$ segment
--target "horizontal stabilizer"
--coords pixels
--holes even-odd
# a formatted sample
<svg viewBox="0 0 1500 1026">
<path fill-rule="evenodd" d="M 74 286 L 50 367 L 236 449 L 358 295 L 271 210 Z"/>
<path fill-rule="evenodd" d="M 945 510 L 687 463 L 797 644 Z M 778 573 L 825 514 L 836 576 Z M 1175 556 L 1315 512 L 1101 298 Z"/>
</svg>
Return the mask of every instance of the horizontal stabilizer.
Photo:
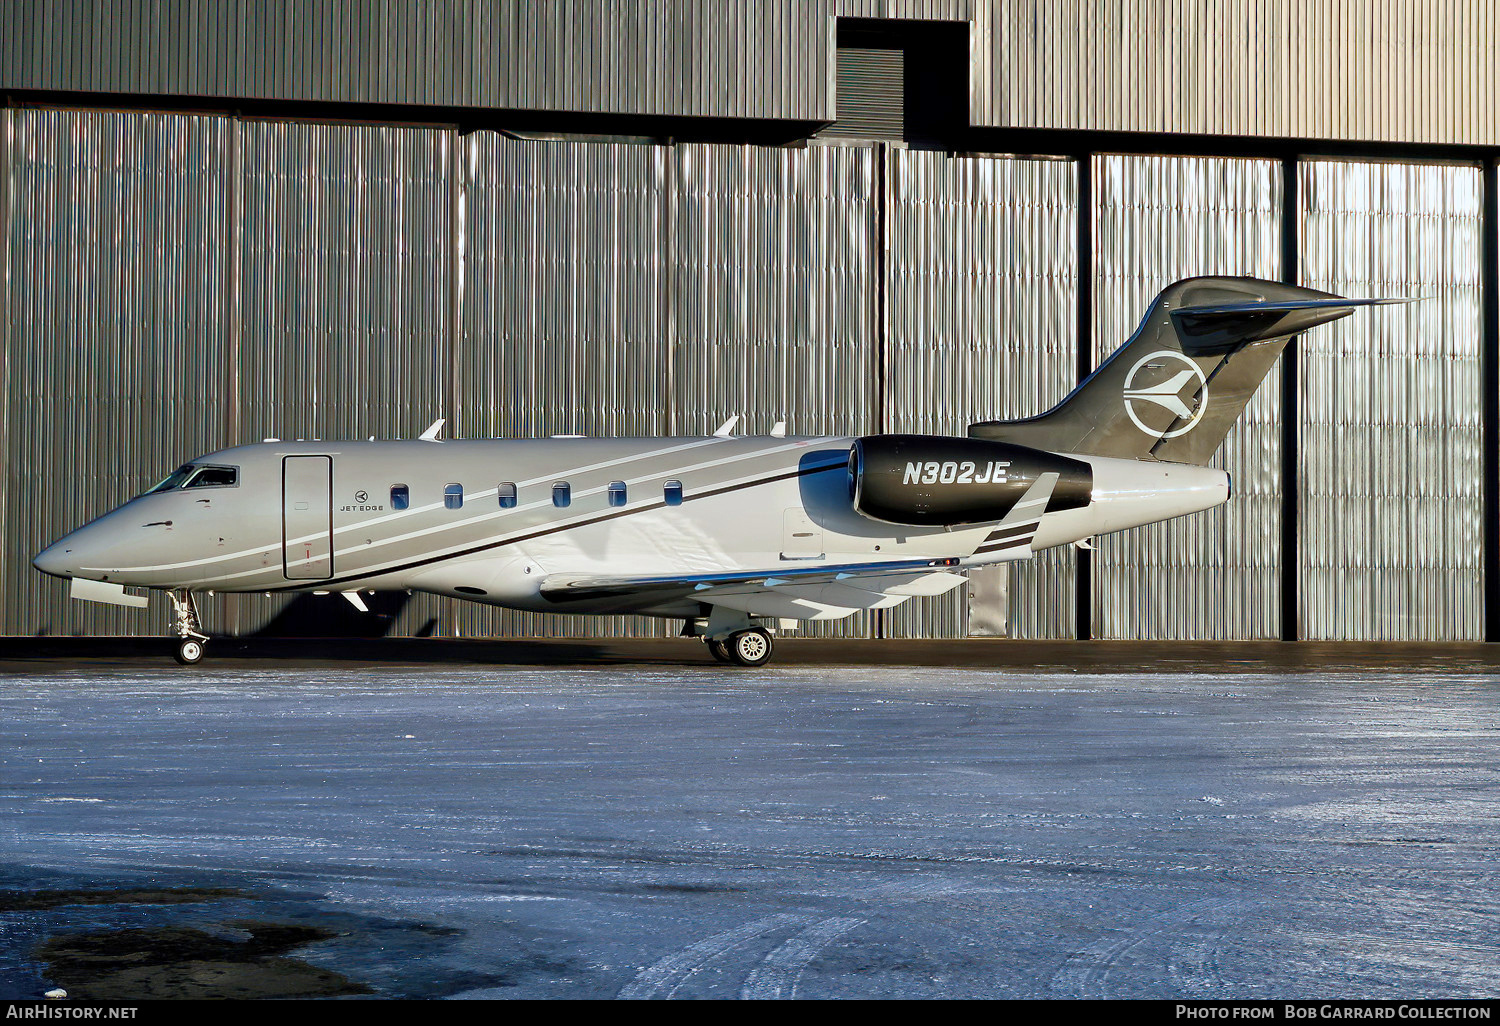
<svg viewBox="0 0 1500 1026">
<path fill-rule="evenodd" d="M 1338 297 L 1268 302 L 1256 301 L 1211 304 L 1182 307 L 1170 312 L 1184 352 L 1193 355 L 1214 352 L 1262 341 L 1298 334 L 1311 328 L 1349 315 L 1361 307 L 1401 304 L 1420 301 L 1413 298 L 1381 298 L 1353 299 Z"/>
</svg>

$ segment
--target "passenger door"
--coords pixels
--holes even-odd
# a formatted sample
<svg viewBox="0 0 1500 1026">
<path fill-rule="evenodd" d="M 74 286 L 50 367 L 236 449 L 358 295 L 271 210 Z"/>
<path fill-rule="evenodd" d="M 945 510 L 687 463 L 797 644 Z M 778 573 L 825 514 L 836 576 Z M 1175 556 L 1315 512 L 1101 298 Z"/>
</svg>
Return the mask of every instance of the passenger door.
<svg viewBox="0 0 1500 1026">
<path fill-rule="evenodd" d="M 332 502 L 332 459 L 328 456 L 288 456 L 283 459 L 283 521 L 284 575 L 289 580 L 322 580 L 332 576 L 333 543 Z"/>
</svg>

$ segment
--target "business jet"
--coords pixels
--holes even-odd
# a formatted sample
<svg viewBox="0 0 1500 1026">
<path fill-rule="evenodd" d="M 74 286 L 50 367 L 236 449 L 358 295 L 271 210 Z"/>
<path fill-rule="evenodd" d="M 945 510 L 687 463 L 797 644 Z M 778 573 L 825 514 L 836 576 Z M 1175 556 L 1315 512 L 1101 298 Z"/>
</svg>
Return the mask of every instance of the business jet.
<svg viewBox="0 0 1500 1026">
<path fill-rule="evenodd" d="M 1054 409 L 1029 419 L 973 423 L 966 437 L 895 434 L 855 436 L 732 436 L 732 424 L 702 437 L 441 440 L 441 422 L 415 440 L 337 442 L 272 440 L 218 451 L 186 462 L 153 489 L 63 537 L 34 558 L 39 571 L 69 580 L 73 598 L 142 607 L 147 597 L 125 589 L 160 589 L 170 594 L 177 661 L 197 663 L 208 640 L 194 597 L 204 592 L 340 592 L 361 609 L 367 594 L 384 590 L 418 591 L 532 611 L 641 615 L 677 619 L 722 662 L 758 667 L 772 658 L 771 621 L 825 621 L 943 593 L 964 583 L 968 569 L 1031 557 L 1036 551 L 1209 509 L 1230 500 L 1229 476 L 1207 465 L 1292 336 L 1368 305 L 1404 300 L 1356 299 L 1254 278 L 1198 277 L 1173 283 L 1156 297 L 1134 335 Z"/>
</svg>

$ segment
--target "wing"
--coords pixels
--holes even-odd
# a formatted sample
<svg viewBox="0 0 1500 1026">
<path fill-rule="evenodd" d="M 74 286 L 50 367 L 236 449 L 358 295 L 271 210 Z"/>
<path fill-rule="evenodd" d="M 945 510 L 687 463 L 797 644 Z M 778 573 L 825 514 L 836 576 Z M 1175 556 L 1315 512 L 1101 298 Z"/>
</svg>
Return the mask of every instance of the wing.
<svg viewBox="0 0 1500 1026">
<path fill-rule="evenodd" d="M 655 576 L 592 577 L 572 575 L 550 575 L 541 583 L 541 596 L 563 607 L 573 602 L 627 597 L 640 600 L 644 606 L 689 597 L 706 604 L 719 605 L 760 615 L 804 619 L 837 619 L 861 609 L 890 608 L 916 595 L 941 594 L 967 579 L 949 570 L 960 565 L 957 558 L 928 559 L 813 566 L 780 567 L 769 570 L 734 571 Z"/>
<path fill-rule="evenodd" d="M 539 587 L 542 597 L 564 609 L 569 604 L 616 598 L 631 599 L 643 608 L 685 598 L 764 616 L 819 620 L 841 618 L 862 609 L 891 608 L 919 595 L 940 595 L 968 580 L 955 570 L 959 567 L 1022 558 L 1031 554 L 1031 543 L 1060 475 L 1052 471 L 1040 476 L 969 557 L 783 567 L 757 570 L 628 576 L 549 575 Z"/>
</svg>

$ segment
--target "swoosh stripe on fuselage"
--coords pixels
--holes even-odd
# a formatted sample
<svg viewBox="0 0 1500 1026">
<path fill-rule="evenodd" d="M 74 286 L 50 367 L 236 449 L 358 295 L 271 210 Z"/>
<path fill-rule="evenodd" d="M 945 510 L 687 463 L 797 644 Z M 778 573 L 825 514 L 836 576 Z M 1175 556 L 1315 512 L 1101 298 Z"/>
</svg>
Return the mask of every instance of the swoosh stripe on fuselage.
<svg viewBox="0 0 1500 1026">
<path fill-rule="evenodd" d="M 255 591 L 286 592 L 314 589 L 323 590 L 332 585 L 346 584 L 419 568 L 496 549 L 541 537 L 666 507 L 665 500 L 654 500 L 637 508 L 622 509 L 540 529 L 446 553 L 372 570 L 324 580 L 265 588 L 256 588 Z M 683 504 L 753 487 L 846 468 L 846 461 L 841 457 L 838 462 L 809 468 L 802 468 L 770 476 L 685 494 Z"/>
<path fill-rule="evenodd" d="M 322 532 L 284 540 L 277 539 L 268 544 L 236 552 L 180 562 L 145 566 L 83 569 L 107 569 L 119 573 L 175 570 L 216 564 L 258 555 L 267 549 L 319 540 L 326 536 Z M 576 475 L 653 459 L 694 448 L 724 442 L 730 439 L 707 438 L 683 445 L 651 450 L 612 460 L 568 469 L 565 474 Z M 444 503 L 438 502 L 335 528 L 334 535 L 366 530 L 371 527 L 395 520 L 411 518 L 445 508 Z M 515 482 L 518 488 L 534 486 L 558 479 L 558 475 L 553 473 Z M 473 501 L 496 495 L 498 488 L 467 493 L 465 501 Z M 537 502 L 504 512 L 512 514 L 547 506 L 547 502 Z M 673 468 L 676 473 L 732 461 L 733 458 L 687 468 Z M 739 454 L 738 458 L 747 458 L 770 451 L 781 451 L 780 447 L 753 454 Z M 397 541 L 416 536 L 415 532 L 383 541 Z M 475 522 L 475 518 L 470 518 L 448 526 L 461 526 Z M 600 490 L 595 488 L 589 492 L 579 492 L 580 496 Z"/>
<path fill-rule="evenodd" d="M 383 547 L 437 534 L 449 533 L 485 522 L 514 516 L 519 513 L 530 512 L 552 508 L 550 500 L 539 500 L 511 510 L 496 510 L 489 513 L 384 538 L 367 548 Z M 661 471 L 626 479 L 627 485 L 658 479 L 664 476 L 680 476 L 775 455 L 806 446 L 801 442 L 736 454 L 720 459 L 671 468 Z M 581 488 L 572 494 L 576 500 L 604 494 L 608 488 L 607 482 L 591 488 Z M 548 481 L 554 481 L 595 468 L 580 468 L 563 471 L 532 480 L 533 484 Z M 473 494 L 476 499 L 496 494 L 495 488 Z M 632 512 L 651 507 L 644 505 L 638 507 L 625 507 Z"/>
<path fill-rule="evenodd" d="M 276 569 L 260 567 L 203 581 L 200 586 L 212 590 L 252 592 L 285 592 L 323 589 L 329 585 L 351 580 L 363 580 L 400 571 L 408 566 L 429 565 L 481 551 L 641 512 L 666 507 L 665 501 L 655 500 L 601 514 L 581 514 L 571 519 L 537 528 L 529 528 L 507 537 L 487 539 L 483 542 L 443 552 L 430 553 L 419 560 L 392 563 L 385 566 L 344 573 L 340 576 L 287 584 Z M 729 465 L 808 446 L 804 441 L 741 453 L 732 457 L 684 467 L 673 467 L 637 480 L 648 480 L 698 469 Z M 755 477 L 685 493 L 684 502 L 803 475 L 801 470 L 764 477 Z M 444 526 L 443 530 L 458 530 L 477 523 L 530 510 L 549 508 L 550 504 L 544 501 L 516 509 L 497 511 Z M 845 468 L 843 453 L 829 452 L 830 462 L 807 468 L 807 473 Z M 236 588 L 225 583 L 241 578 L 272 573 L 276 574 L 274 582 L 264 582 Z M 580 497 L 605 492 L 607 485 L 577 493 Z M 553 480 L 557 475 L 550 475 L 537 480 Z M 436 529 L 412 533 L 410 538 Z M 281 548 L 278 541 L 272 548 Z"/>
<path fill-rule="evenodd" d="M 626 479 L 631 483 L 680 476 L 767 457 L 802 448 L 817 453 L 816 445 L 842 441 L 842 435 L 808 439 L 738 452 L 720 459 L 659 468 L 649 473 Z M 462 531 L 491 520 L 513 517 L 552 508 L 550 501 L 540 500 L 513 509 L 497 510 L 382 538 L 360 551 L 398 544 L 421 537 Z M 701 446 L 744 439 L 698 439 L 690 444 L 646 451 L 629 457 L 565 469 L 528 479 L 520 484 L 532 486 L 610 467 L 651 460 Z M 285 543 L 278 538 L 260 546 L 237 553 L 176 564 L 164 564 L 123 568 L 84 568 L 107 570 L 112 573 L 159 572 L 197 566 L 207 566 L 260 555 L 269 550 L 280 550 L 284 544 L 297 544 L 325 537 L 319 534 L 292 539 Z M 268 568 L 262 566 L 239 572 L 206 577 L 201 586 L 222 590 L 229 581 L 268 573 Z M 336 532 L 366 528 L 370 523 L 387 522 L 445 508 L 440 504 L 432 504 L 418 509 L 338 528 Z M 280 583 L 286 579 L 278 574 L 274 584 L 256 584 L 242 590 L 265 591 L 299 590 L 300 585 L 289 588 Z M 603 494 L 607 489 L 607 483 L 573 493 L 577 499 Z M 471 501 L 497 494 L 497 489 L 468 493 Z M 665 505 L 628 507 L 620 512 L 630 512 Z M 383 571 L 373 572 L 359 571 L 359 577 L 374 576 Z M 330 578 L 306 582 L 319 587 Z M 347 553 L 340 557 L 335 544 L 335 558 L 350 558 Z"/>
</svg>

